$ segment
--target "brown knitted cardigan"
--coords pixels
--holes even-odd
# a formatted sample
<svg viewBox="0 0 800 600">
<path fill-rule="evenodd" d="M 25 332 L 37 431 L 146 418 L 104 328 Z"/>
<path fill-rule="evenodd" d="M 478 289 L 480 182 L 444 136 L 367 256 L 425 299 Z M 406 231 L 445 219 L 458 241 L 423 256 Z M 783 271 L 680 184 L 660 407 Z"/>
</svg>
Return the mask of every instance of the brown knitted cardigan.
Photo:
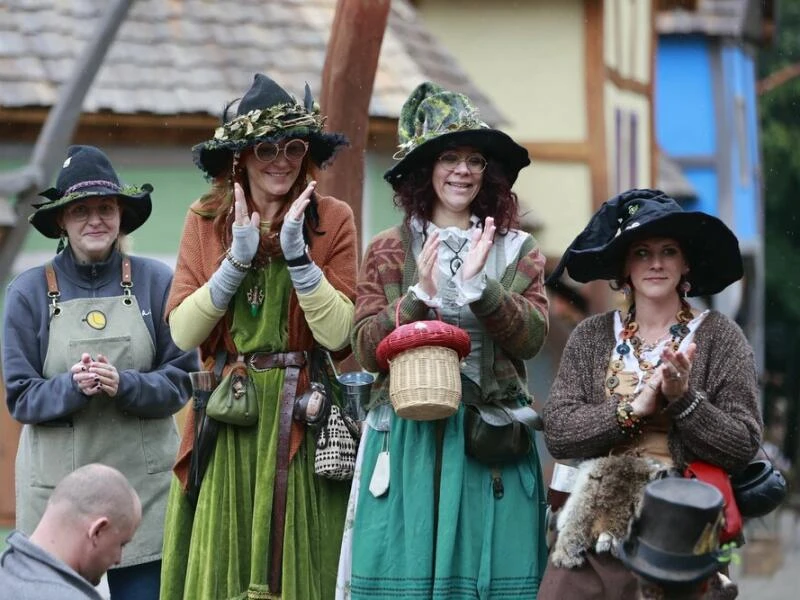
<svg viewBox="0 0 800 600">
<path fill-rule="evenodd" d="M 319 196 L 320 229 L 325 235 L 312 235 L 309 250 L 310 257 L 321 268 L 326 279 L 338 290 L 354 301 L 357 270 L 357 251 L 355 223 L 350 205 L 332 197 Z M 225 251 L 221 240 L 214 230 L 213 219 L 200 215 L 201 205 L 196 201 L 187 213 L 180 245 L 175 273 L 166 308 L 165 317 L 188 296 L 208 281 L 224 257 Z M 291 292 L 288 311 L 288 345 L 290 351 L 305 351 L 313 348 L 314 340 L 294 291 Z M 217 351 L 223 349 L 235 355 L 236 349 L 229 332 L 231 316 L 228 312 L 200 346 L 201 358 L 208 369 L 213 368 L 213 360 Z M 194 411 L 188 411 L 185 421 L 183 435 L 174 471 L 186 489 L 188 467 L 194 439 Z M 294 420 L 291 441 L 291 457 L 295 454 L 303 438 L 303 425 Z M 307 368 L 300 375 L 298 389 L 302 392 L 308 385 Z M 336 353 L 345 355 L 349 348 Z"/>
<path fill-rule="evenodd" d="M 697 346 L 689 380 L 689 389 L 706 392 L 708 400 L 698 404 L 696 409 L 680 421 L 673 420 L 668 435 L 668 446 L 676 467 L 680 468 L 697 459 L 716 464 L 732 474 L 742 470 L 754 456 L 761 441 L 762 423 L 759 406 L 757 380 L 753 352 L 740 328 L 733 321 L 716 311 L 711 311 L 696 330 L 694 340 Z M 615 411 L 616 405 L 607 399 L 604 383 L 611 354 L 616 344 L 612 311 L 584 319 L 572 333 L 563 354 L 558 372 L 543 412 L 545 441 L 549 451 L 557 459 L 589 458 L 607 455 L 611 449 L 628 441 L 618 426 Z M 692 402 L 691 393 L 664 409 L 670 417 L 679 414 Z"/>
</svg>

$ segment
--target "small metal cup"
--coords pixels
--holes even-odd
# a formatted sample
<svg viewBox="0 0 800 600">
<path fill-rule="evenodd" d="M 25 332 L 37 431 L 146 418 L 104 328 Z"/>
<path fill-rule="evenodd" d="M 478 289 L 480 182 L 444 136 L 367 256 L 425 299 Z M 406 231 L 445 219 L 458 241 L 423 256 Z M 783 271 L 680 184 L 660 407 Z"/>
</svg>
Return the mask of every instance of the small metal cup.
<svg viewBox="0 0 800 600">
<path fill-rule="evenodd" d="M 362 421 L 366 418 L 366 412 L 363 407 L 369 401 L 370 391 L 375 378 L 371 373 L 364 371 L 354 371 L 341 374 L 337 378 L 342 388 L 347 413 L 353 418 Z"/>
</svg>

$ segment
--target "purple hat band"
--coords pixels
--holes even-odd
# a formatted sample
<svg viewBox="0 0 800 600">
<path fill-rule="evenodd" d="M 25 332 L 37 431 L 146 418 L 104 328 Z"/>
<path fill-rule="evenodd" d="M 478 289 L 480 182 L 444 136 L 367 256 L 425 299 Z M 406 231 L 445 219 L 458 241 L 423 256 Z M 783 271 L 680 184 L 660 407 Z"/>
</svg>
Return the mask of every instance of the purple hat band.
<svg viewBox="0 0 800 600">
<path fill-rule="evenodd" d="M 64 193 L 64 195 L 68 195 L 81 189 L 89 187 L 106 187 L 118 192 L 122 189 L 119 185 L 113 182 L 105 180 L 92 180 L 90 181 L 84 181 L 77 183 L 69 188 Z"/>
</svg>

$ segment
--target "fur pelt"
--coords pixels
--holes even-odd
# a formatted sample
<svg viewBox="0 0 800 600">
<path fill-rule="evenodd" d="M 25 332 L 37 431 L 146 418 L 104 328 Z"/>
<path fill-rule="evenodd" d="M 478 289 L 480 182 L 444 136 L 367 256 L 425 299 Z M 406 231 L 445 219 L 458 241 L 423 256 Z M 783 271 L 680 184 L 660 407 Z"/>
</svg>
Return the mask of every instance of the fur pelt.
<svg viewBox="0 0 800 600">
<path fill-rule="evenodd" d="M 585 460 L 579 465 L 575 483 L 571 495 L 560 512 L 557 522 L 558 536 L 551 557 L 553 564 L 558 567 L 575 568 L 585 563 L 585 553 L 594 547 L 596 553 L 612 551 L 615 556 L 615 543 L 627 533 L 630 519 L 634 516 L 642 499 L 644 487 L 663 466 L 656 461 L 630 454 Z"/>
</svg>

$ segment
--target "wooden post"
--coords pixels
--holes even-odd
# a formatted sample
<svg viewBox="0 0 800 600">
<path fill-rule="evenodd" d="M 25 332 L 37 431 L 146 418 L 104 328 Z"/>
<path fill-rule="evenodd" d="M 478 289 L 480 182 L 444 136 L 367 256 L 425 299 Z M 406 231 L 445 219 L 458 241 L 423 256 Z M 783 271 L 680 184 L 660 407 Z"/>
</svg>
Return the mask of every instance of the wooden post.
<svg viewBox="0 0 800 600">
<path fill-rule="evenodd" d="M 391 4 L 390 0 L 338 0 L 322 76 L 322 87 L 320 104 L 323 114 L 327 115 L 327 130 L 345 133 L 350 142 L 350 147 L 342 150 L 332 165 L 320 173 L 318 179 L 321 193 L 332 195 L 349 203 L 353 210 L 359 238 L 363 227 L 362 218 L 362 204 L 364 173 L 364 160 L 369 124 L 369 107 L 380 50 Z"/>
</svg>

